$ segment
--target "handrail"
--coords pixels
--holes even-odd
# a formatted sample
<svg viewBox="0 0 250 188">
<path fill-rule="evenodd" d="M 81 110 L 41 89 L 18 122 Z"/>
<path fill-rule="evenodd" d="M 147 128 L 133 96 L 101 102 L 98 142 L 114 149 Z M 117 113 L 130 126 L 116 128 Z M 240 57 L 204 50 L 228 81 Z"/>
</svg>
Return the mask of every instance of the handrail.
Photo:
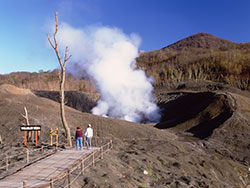
<svg viewBox="0 0 250 188">
<path fill-rule="evenodd" d="M 71 184 L 75 182 L 78 177 L 82 174 L 84 174 L 85 169 L 89 168 L 91 166 L 95 166 L 95 163 L 102 159 L 103 159 L 103 155 L 107 153 L 111 148 L 112 150 L 112 140 L 108 140 L 108 143 L 106 139 L 100 139 L 100 137 L 96 137 L 94 143 L 95 147 L 98 144 L 105 142 L 106 143 L 102 145 L 101 144 L 100 149 L 94 151 L 87 156 L 86 155 L 80 160 L 79 160 L 57 176 L 57 178 L 51 179 L 50 182 L 39 186 L 40 187 L 48 187 L 48 186 L 52 188 L 57 187 L 70 187 Z M 9 163 L 8 159 L 7 157 L 6 165 L 1 167 L 0 166 L 0 170 L 3 169 L 8 170 L 9 165 L 13 165 L 19 163 L 25 163 L 23 167 L 19 168 L 20 169 L 24 168 L 26 166 L 39 160 L 47 156 L 49 150 L 43 155 L 31 161 L 29 159 L 29 155 L 34 152 L 38 151 L 42 151 L 44 152 L 43 148 L 36 149 L 32 150 L 29 150 L 25 148 L 27 152 L 24 152 L 20 155 L 25 155 L 26 153 L 26 164 L 25 161 L 25 156 L 23 161 L 13 163 Z M 68 180 L 66 185 L 64 185 L 66 183 L 62 182 L 60 182 L 65 180 L 66 177 Z M 28 182 L 24 181 L 23 184 L 24 187 L 27 186 Z M 77 169 L 78 170 L 81 169 L 79 173 L 78 172 L 76 173 Z M 1 179 L 2 179 L 9 175 L 5 175 L 4 177 L 0 178 Z M 74 177 L 71 181 L 71 176 L 75 176 Z M 14 155 L 9 157 L 15 157 L 15 155 Z M 63 186 L 58 185 L 62 183 Z M 28 185 L 31 186 L 33 185 Z"/>
<path fill-rule="evenodd" d="M 22 153 L 18 153 L 18 155 L 8 155 L 7 153 L 2 155 L 2 156 L 5 155 L 5 157 L 4 157 L 0 160 L 4 162 L 1 163 L 5 165 L 1 166 L 0 165 L 0 170 L 2 170 L 2 174 L 1 172 L 0 176 L 0 179 L 6 178 L 4 177 L 11 175 L 7 173 L 12 169 L 13 164 L 14 165 L 18 164 L 22 165 L 17 168 L 20 169 L 26 167 L 24 166 L 30 165 L 30 164 L 35 162 L 47 156 L 51 155 L 51 153 L 53 153 L 57 150 L 50 151 L 52 150 L 46 150 L 48 151 L 43 150 L 46 148 L 43 146 L 42 147 L 38 149 L 24 148 L 20 148 L 24 151 Z M 30 155 L 37 152 L 38 151 L 40 151 L 44 153 L 43 155 L 38 158 L 35 158 L 35 156 L 32 156 L 32 159 L 34 160 L 30 160 Z M 24 156 L 22 160 L 14 162 L 11 162 L 10 158 L 11 159 L 15 157 L 21 157 L 19 156 Z M 16 172 L 12 172 L 11 174 L 15 173 Z M 4 168 L 5 170 L 6 171 L 3 171 Z M 49 147 L 48 145 L 47 147 Z"/>
<path fill-rule="evenodd" d="M 62 171 L 63 176 L 61 176 L 56 179 L 52 179 L 51 178 L 50 183 L 44 184 L 44 186 L 48 186 L 51 188 L 60 187 L 64 188 L 68 187 L 69 188 L 75 181 L 79 176 L 84 174 L 85 169 L 89 168 L 90 166 L 94 166 L 96 162 L 100 161 L 102 159 L 103 155 L 107 153 L 113 147 L 113 143 L 111 139 L 109 142 L 101 146 L 99 150 L 94 151 L 86 157 L 83 158 L 79 161 L 78 159 L 77 164 L 75 164 L 70 167 L 63 172 Z M 74 177 L 71 181 L 71 177 L 73 174 L 75 172 L 80 169 L 80 171 L 74 175 Z M 64 186 L 65 182 L 61 182 L 68 178 L 67 184 L 65 185 Z"/>
</svg>

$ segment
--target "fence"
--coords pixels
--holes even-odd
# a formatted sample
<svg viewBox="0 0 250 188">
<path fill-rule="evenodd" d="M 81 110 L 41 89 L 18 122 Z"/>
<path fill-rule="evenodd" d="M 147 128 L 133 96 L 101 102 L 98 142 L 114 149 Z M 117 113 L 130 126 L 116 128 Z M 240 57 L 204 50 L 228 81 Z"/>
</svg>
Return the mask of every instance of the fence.
<svg viewBox="0 0 250 188">
<path fill-rule="evenodd" d="M 95 163 L 102 159 L 103 159 L 105 153 L 109 152 L 112 147 L 112 140 L 103 138 L 93 137 L 93 144 L 95 147 L 99 146 L 98 150 L 96 150 L 83 158 L 75 163 L 62 173 L 58 177 L 54 179 L 50 179 L 49 183 L 39 186 L 40 187 L 49 187 L 53 188 L 55 187 L 70 188 L 77 178 L 85 173 L 85 169 L 91 166 L 95 167 Z M 2 158 L 1 162 L 2 164 L 0 168 L 0 180 L 14 173 L 19 169 L 21 169 L 31 164 L 57 152 L 57 148 L 51 148 L 51 146 L 47 146 L 49 150 L 45 151 L 45 146 L 38 149 L 27 149 L 29 148 L 21 149 L 24 151 L 18 152 L 18 155 L 7 155 L 9 154 L 0 155 L 0 159 Z M 27 188 L 28 182 L 24 181 L 23 184 L 23 188 Z M 15 162 L 11 162 L 13 158 L 15 158 Z M 9 170 L 11 166 L 12 170 Z M 35 155 L 31 155 L 35 153 Z M 33 185 L 29 185 L 29 187 L 31 186 Z M 39 155 L 39 157 L 36 156 Z"/>
<path fill-rule="evenodd" d="M 55 179 L 50 179 L 50 183 L 43 186 L 48 186 L 51 188 L 70 188 L 71 186 L 76 180 L 80 175 L 84 175 L 85 174 L 85 170 L 90 167 L 90 166 L 95 167 L 95 163 L 104 158 L 104 154 L 110 151 L 111 148 L 112 150 L 112 140 L 109 141 L 109 142 L 101 146 L 100 147 L 98 150 L 93 152 L 87 156 L 78 161 L 72 166 L 68 168 L 68 169 Z"/>
<path fill-rule="evenodd" d="M 2 179 L 14 173 L 18 170 L 23 168 L 33 163 L 51 155 L 55 153 L 56 153 L 57 150 L 58 149 L 50 146 L 40 146 L 42 147 L 37 149 L 29 148 L 20 148 L 22 149 L 12 151 L 14 154 L 7 153 L 0 155 L 0 179 Z"/>
</svg>

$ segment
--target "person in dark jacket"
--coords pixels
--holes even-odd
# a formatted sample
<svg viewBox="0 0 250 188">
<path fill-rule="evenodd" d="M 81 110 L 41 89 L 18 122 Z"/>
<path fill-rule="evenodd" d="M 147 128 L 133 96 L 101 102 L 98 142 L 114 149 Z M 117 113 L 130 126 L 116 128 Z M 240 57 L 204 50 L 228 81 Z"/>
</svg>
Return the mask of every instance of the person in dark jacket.
<svg viewBox="0 0 250 188">
<path fill-rule="evenodd" d="M 76 134 L 75 135 L 76 145 L 76 149 L 79 150 L 79 146 L 80 144 L 80 149 L 83 150 L 82 138 L 83 136 L 82 129 L 81 131 L 80 127 L 77 127 Z"/>
</svg>

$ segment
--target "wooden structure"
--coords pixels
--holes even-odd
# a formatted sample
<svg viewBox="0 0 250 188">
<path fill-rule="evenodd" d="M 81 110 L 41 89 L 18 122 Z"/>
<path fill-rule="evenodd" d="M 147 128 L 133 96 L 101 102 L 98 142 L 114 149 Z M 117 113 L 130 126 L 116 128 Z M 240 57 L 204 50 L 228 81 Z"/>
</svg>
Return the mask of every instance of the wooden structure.
<svg viewBox="0 0 250 188">
<path fill-rule="evenodd" d="M 35 131 L 35 145 L 38 146 L 38 131 L 41 131 L 41 125 L 21 125 L 20 128 L 21 131 L 24 131 L 24 145 L 27 146 L 27 132 L 33 131 L 34 133 Z"/>
<path fill-rule="evenodd" d="M 70 185 L 66 187 L 70 187 L 71 181 L 71 174 L 76 166 L 79 164 L 82 166 L 81 173 L 82 175 L 84 172 L 84 166 L 86 167 L 90 165 L 85 162 L 85 160 L 91 161 L 99 158 L 94 158 L 96 153 L 96 152 L 100 151 L 100 148 L 95 147 L 89 150 L 80 151 L 73 149 L 66 150 L 58 152 L 55 154 L 33 164 L 21 170 L 16 173 L 5 178 L 0 181 L 1 188 L 18 187 L 54 187 L 55 182 L 63 178 L 67 178 L 67 184 Z M 92 160 L 87 160 L 90 158 Z"/>
<path fill-rule="evenodd" d="M 86 150 L 81 152 L 74 149 L 66 150 L 58 152 L 55 154 L 35 163 L 12 175 L 7 177 L 2 180 L 0 180 L 0 186 L 1 188 L 6 187 L 23 187 L 24 182 L 26 182 L 25 184 L 29 187 L 39 187 L 47 183 L 49 184 L 51 181 L 56 179 L 61 176 L 63 175 L 61 174 L 67 173 L 70 168 L 78 161 L 85 157 L 85 156 L 90 154 L 99 149 L 100 148 L 94 148 L 90 150 Z"/>
<path fill-rule="evenodd" d="M 0 182 L 0 188 L 19 187 L 48 187 L 52 188 L 57 187 L 63 187 L 68 188 L 72 187 L 75 180 L 81 175 L 86 174 L 85 169 L 91 167 L 95 168 L 95 163 L 103 158 L 104 154 L 108 152 L 112 147 L 112 140 L 109 140 L 105 145 L 104 143 L 99 147 L 94 147 L 88 150 L 85 147 L 83 151 L 80 151 L 72 148 L 67 150 L 59 151 L 54 154 L 42 159 L 35 162 L 30 163 L 28 155 L 30 153 L 27 149 L 27 165 L 26 167 L 16 171 L 17 172 L 13 174 L 1 179 Z M 8 170 L 8 156 L 6 156 L 6 170 Z"/>
<path fill-rule="evenodd" d="M 50 128 L 50 144 L 52 147 L 53 143 L 53 137 L 56 137 L 56 146 L 58 146 L 58 132 L 59 134 L 58 128 L 52 129 L 54 128 Z"/>
</svg>

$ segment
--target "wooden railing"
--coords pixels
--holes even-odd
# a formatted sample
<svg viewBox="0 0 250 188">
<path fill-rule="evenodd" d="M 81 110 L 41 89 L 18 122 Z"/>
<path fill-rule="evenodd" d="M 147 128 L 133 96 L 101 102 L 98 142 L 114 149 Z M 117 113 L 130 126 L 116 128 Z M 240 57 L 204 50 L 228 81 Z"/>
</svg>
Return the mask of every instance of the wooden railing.
<svg viewBox="0 0 250 188">
<path fill-rule="evenodd" d="M 85 174 L 85 170 L 90 167 L 95 167 L 95 163 L 104 158 L 104 154 L 108 153 L 112 148 L 113 144 L 112 143 L 112 139 L 105 144 L 101 146 L 100 147 L 99 149 L 94 151 L 90 154 L 86 156 L 85 156 L 80 160 L 78 161 L 66 170 L 59 176 L 55 179 L 50 179 L 49 187 L 52 188 L 68 188 L 72 187 L 71 185 L 75 182 L 78 177 Z M 49 186 L 47 185 L 49 184 L 45 185 L 43 186 Z"/>
<path fill-rule="evenodd" d="M 40 160 L 53 154 L 56 153 L 57 149 L 57 148 L 49 146 L 43 146 L 40 148 L 35 149 L 33 148 L 21 148 L 18 150 L 13 151 L 14 154 L 7 153 L 0 155 L 0 179 L 2 179 L 14 173 L 18 170 L 23 168 L 26 166 L 30 165 L 30 164 Z"/>
<path fill-rule="evenodd" d="M 38 187 L 52 187 L 50 188 L 59 187 L 66 187 L 70 188 L 73 182 L 81 175 L 85 174 L 85 169 L 91 166 L 95 167 L 95 163 L 103 158 L 105 153 L 109 152 L 113 145 L 112 140 L 105 138 L 94 137 L 92 140 L 93 147 L 100 147 L 96 150 L 85 156 L 80 160 L 75 163 L 67 169 L 57 177 L 53 179 L 50 179 L 50 182 Z M 29 165 L 46 157 L 56 153 L 59 149 L 57 147 L 51 148 L 51 146 L 44 146 L 38 149 L 26 148 L 22 148 L 20 153 L 19 151 L 17 155 L 12 155 L 4 154 L 0 155 L 0 160 L 2 165 L 0 167 L 0 180 L 14 173 L 20 169 L 24 168 Z M 24 181 L 23 184 L 23 188 L 27 188 L 28 182 Z M 12 162 L 13 157 L 17 162 Z M 50 150 L 45 150 L 46 147 L 50 148 Z M 23 160 L 19 161 L 18 158 Z M 35 153 L 37 155 L 31 155 Z M 33 187 L 30 184 L 29 187 Z"/>
</svg>

